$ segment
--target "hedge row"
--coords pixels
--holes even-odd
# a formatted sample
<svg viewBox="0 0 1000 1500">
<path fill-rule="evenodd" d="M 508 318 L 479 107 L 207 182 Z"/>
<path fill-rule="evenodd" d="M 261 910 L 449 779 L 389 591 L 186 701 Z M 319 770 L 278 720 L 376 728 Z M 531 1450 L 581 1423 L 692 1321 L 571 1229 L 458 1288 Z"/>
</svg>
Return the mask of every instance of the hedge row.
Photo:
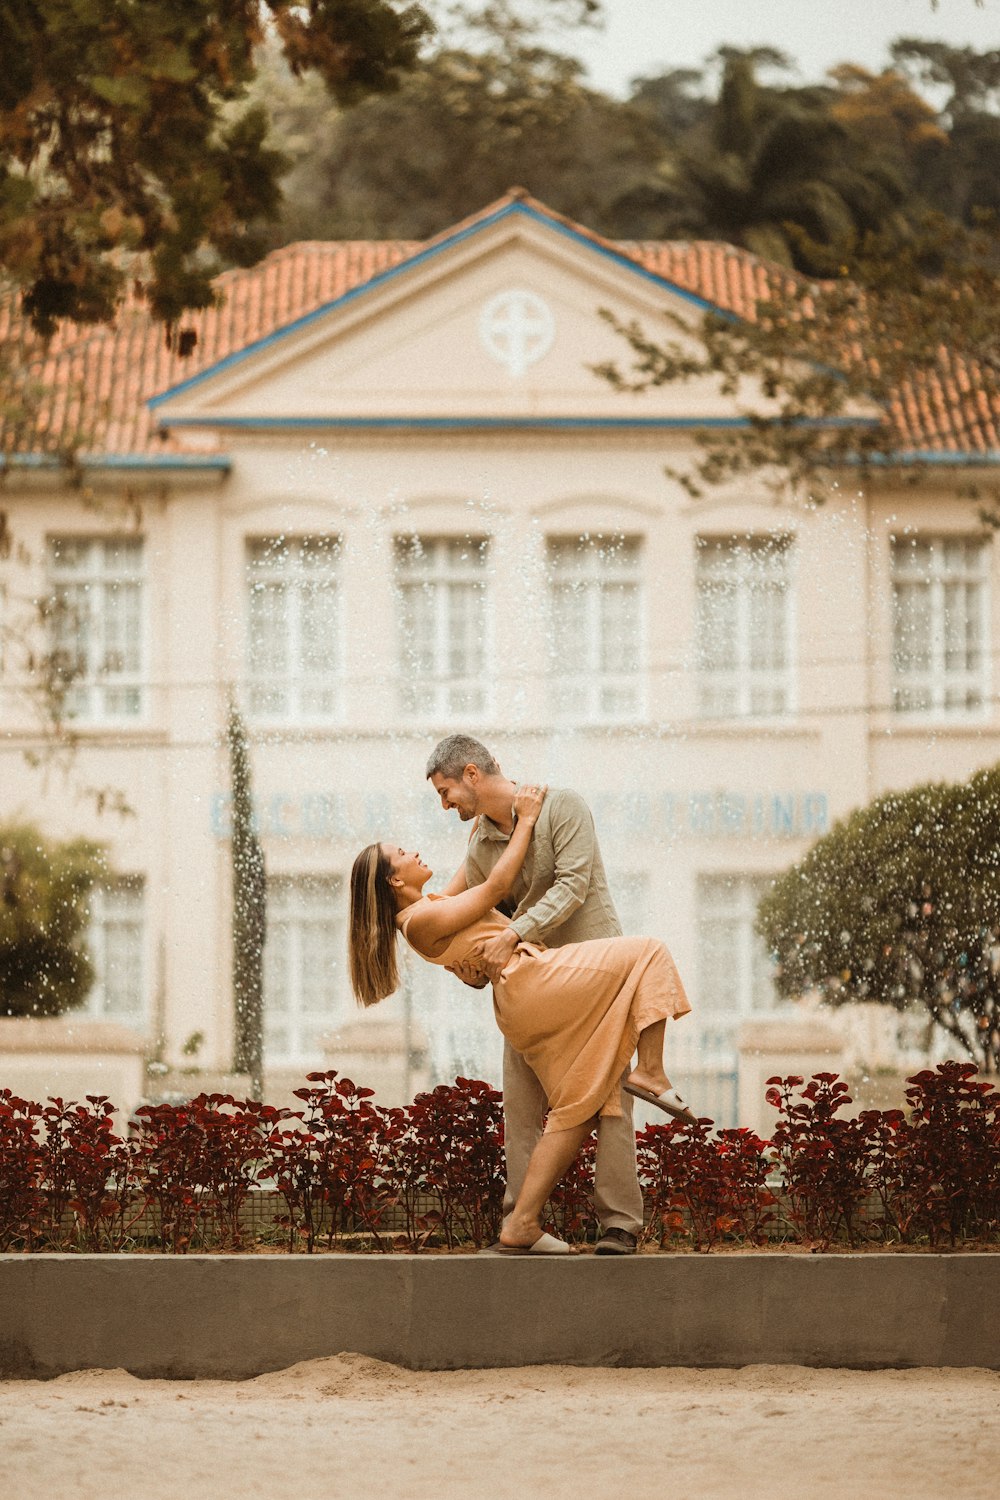
<svg viewBox="0 0 1000 1500">
<path fill-rule="evenodd" d="M 0 1089 L 0 1251 L 245 1248 L 249 1239 L 268 1239 L 290 1250 L 342 1246 L 418 1251 L 433 1245 L 481 1247 L 499 1234 L 503 1188 L 502 1098 L 488 1083 L 465 1079 L 418 1095 L 406 1109 L 378 1106 L 371 1091 L 331 1072 L 309 1074 L 293 1111 L 221 1094 L 202 1094 L 187 1103 L 142 1106 L 127 1137 L 114 1134 L 112 1105 L 105 1096 L 34 1103 Z M 870 1110 L 846 1119 L 847 1085 L 834 1074 L 769 1079 L 767 1097 L 777 1113 L 770 1141 L 742 1128 L 715 1132 L 710 1121 L 649 1125 L 637 1135 L 639 1171 L 646 1203 L 646 1241 L 663 1246 L 688 1245 L 705 1252 L 725 1240 L 757 1245 L 776 1238 L 824 1249 L 836 1242 L 993 1243 L 1000 1229 L 1000 1094 L 969 1065 L 949 1062 L 908 1079 L 907 1110 Z M 592 1140 L 549 1200 L 551 1226 L 570 1241 L 583 1242 L 595 1233 Z M 267 1226 L 247 1225 L 247 1207 L 262 1190 L 271 1190 L 281 1210 Z"/>
</svg>

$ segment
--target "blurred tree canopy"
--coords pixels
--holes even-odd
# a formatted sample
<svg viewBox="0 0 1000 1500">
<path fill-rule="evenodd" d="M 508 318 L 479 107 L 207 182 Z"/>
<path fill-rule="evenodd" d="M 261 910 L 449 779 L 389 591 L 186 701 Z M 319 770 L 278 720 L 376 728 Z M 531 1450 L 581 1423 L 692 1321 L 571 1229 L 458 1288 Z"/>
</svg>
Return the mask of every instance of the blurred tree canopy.
<svg viewBox="0 0 1000 1500">
<path fill-rule="evenodd" d="M 0 9 L 0 272 L 19 287 L 35 328 L 48 335 L 60 318 L 110 319 L 126 290 L 137 292 L 169 329 L 182 310 L 211 302 L 214 272 L 297 238 L 425 238 L 518 184 L 609 236 L 627 239 L 701 237 L 735 242 L 786 268 L 751 323 L 706 325 L 705 358 L 632 328 L 632 369 L 603 372 L 631 388 L 713 371 L 730 391 L 743 373 L 757 374 L 776 409 L 743 432 L 710 434 L 690 487 L 769 468 L 818 497 L 837 465 L 888 461 L 895 436 L 890 422 L 845 420 L 860 402 L 885 411 L 904 371 L 929 371 L 945 346 L 973 364 L 989 398 L 1000 367 L 996 322 L 1000 296 L 995 210 L 1000 210 L 1000 54 L 902 37 L 880 73 L 846 62 L 817 84 L 788 81 L 793 61 L 774 47 L 722 48 L 702 67 L 639 77 L 624 100 L 589 86 L 574 58 L 541 41 L 599 14 L 598 0 L 341 0 L 143 0 L 14 0 Z M 8 450 L 38 397 L 32 360 L 10 345 L 0 351 Z"/>
<path fill-rule="evenodd" d="M 257 91 L 267 99 L 273 122 L 271 141 L 295 164 L 285 181 L 286 204 L 271 242 L 275 245 L 294 239 L 351 238 L 428 238 L 518 185 L 597 230 L 619 233 L 618 200 L 659 167 L 662 139 L 648 110 L 615 100 L 583 84 L 580 63 L 539 43 L 537 34 L 550 6 L 529 10 L 504 4 L 464 13 L 464 30 L 449 34 L 393 94 L 370 99 L 344 113 L 313 87 L 301 89 L 274 47 L 263 58 Z"/>
<path fill-rule="evenodd" d="M 210 303 L 212 275 L 298 237 L 426 237 L 517 184 L 598 230 L 622 238 L 702 237 L 729 240 L 808 274 L 823 274 L 822 257 L 868 234 L 898 236 L 931 211 L 973 227 L 980 210 L 1000 207 L 1000 55 L 906 37 L 896 42 L 881 74 L 847 63 L 816 84 L 789 82 L 792 61 L 775 48 L 721 48 L 701 69 L 670 70 L 636 79 L 627 98 L 618 100 L 588 85 L 572 54 L 572 27 L 600 15 L 597 0 L 235 0 L 11 0 L 0 12 L 0 273 L 19 287 L 35 328 L 49 334 L 59 320 L 106 321 L 128 289 L 137 292 L 169 327 L 184 309 Z"/>
<path fill-rule="evenodd" d="M 902 37 L 879 74 L 846 62 L 818 84 L 788 82 L 792 61 L 775 48 L 722 49 L 702 67 L 637 78 L 627 99 L 616 99 L 586 84 L 567 29 L 600 15 L 599 0 L 142 0 L 10 0 L 0 13 L 0 273 L 19 287 L 35 328 L 49 334 L 61 317 L 83 322 L 109 319 L 125 291 L 134 289 L 169 327 L 184 309 L 209 304 L 213 274 L 292 239 L 330 236 L 421 237 L 443 228 L 516 183 L 601 231 L 624 238 L 693 236 L 726 239 L 810 274 L 822 274 L 821 254 L 867 234 L 898 234 L 930 211 L 973 227 L 978 212 L 1000 207 L 1000 55 Z M 541 44 L 562 29 L 568 51 Z"/>
<path fill-rule="evenodd" d="M 893 413 L 921 383 L 938 381 L 969 396 L 951 403 L 950 418 L 960 445 L 968 422 L 971 453 L 981 446 L 973 430 L 1000 393 L 1000 159 L 980 150 L 983 139 L 1000 138 L 1000 120 L 991 111 L 1000 94 L 1000 56 L 908 40 L 894 45 L 898 66 L 876 74 L 847 63 L 831 72 L 829 84 L 800 90 L 761 85 L 757 71 L 784 67 L 788 60 L 774 51 L 724 52 L 722 87 L 716 104 L 681 138 L 678 172 L 646 212 L 660 212 L 659 233 L 693 232 L 743 245 L 788 270 L 773 275 L 748 320 L 706 316 L 698 340 L 680 320 L 665 334 L 635 325 L 619 326 L 630 355 L 597 371 L 621 389 L 638 390 L 709 375 L 732 398 L 747 377 L 768 401 L 745 409 L 746 427 L 697 433 L 700 456 L 691 467 L 669 472 L 692 493 L 753 474 L 767 476 L 776 489 L 817 503 L 850 472 L 864 478 L 874 466 L 911 481 L 920 473 Z M 958 482 L 961 494 L 979 500 L 983 524 L 1000 527 L 1000 490 L 975 477 Z M 938 110 L 913 90 L 912 80 L 950 89 Z"/>
<path fill-rule="evenodd" d="M 900 1010 L 918 1006 L 988 1074 L 1000 1069 L 1000 773 L 996 765 L 959 784 L 929 784 L 885 795 L 837 824 L 815 844 L 806 857 L 780 877 L 759 905 L 757 927 L 777 958 L 776 982 L 780 993 L 793 997 L 815 989 L 831 1004 L 859 1001 L 890 1005 Z"/>
<path fill-rule="evenodd" d="M 889 414 L 903 383 L 932 376 L 947 349 L 954 368 L 966 366 L 988 402 L 1000 382 L 1000 242 L 993 210 L 1000 206 L 1000 56 L 903 38 L 880 73 L 845 62 L 818 84 L 789 83 L 790 59 L 775 48 L 721 48 L 702 70 L 673 70 L 637 79 L 627 100 L 613 99 L 588 86 L 574 60 L 539 45 L 536 23 L 506 3 L 473 15 L 467 45 L 446 38 L 394 95 L 369 99 L 349 113 L 296 87 L 274 53 L 259 75 L 274 117 L 273 143 L 295 162 L 272 245 L 300 238 L 423 237 L 439 232 L 518 183 L 557 209 L 614 238 L 713 238 L 743 246 L 789 271 L 774 277 L 752 320 L 706 319 L 702 351 L 693 353 L 689 327 L 672 333 L 626 328 L 632 365 L 599 372 L 629 390 L 712 374 L 728 396 L 750 375 L 773 401 L 769 412 L 747 411 L 747 428 L 699 433 L 700 459 L 675 476 L 692 491 L 761 472 L 808 499 L 820 500 L 845 472 L 895 464 L 899 434 Z M 983 520 L 998 524 L 1000 496 L 971 482 L 962 487 L 982 500 Z"/>
<path fill-rule="evenodd" d="M 663 181 L 659 203 L 648 197 L 645 233 L 668 238 L 695 236 L 740 244 L 778 263 L 810 270 L 808 246 L 837 244 L 851 235 L 901 222 L 909 190 L 902 154 L 888 151 L 880 131 L 858 129 L 838 108 L 840 90 L 832 85 L 801 87 L 762 85 L 758 76 L 760 68 L 782 69 L 790 65 L 783 54 L 765 48 L 748 54 L 724 49 L 722 79 L 716 101 L 675 138 L 676 161 L 673 173 Z M 902 79 L 895 80 L 896 92 L 905 96 L 914 113 L 933 121 L 933 111 L 914 96 Z M 648 80 L 639 90 L 639 97 L 650 97 Z"/>
<path fill-rule="evenodd" d="M 250 97 L 266 40 L 292 79 L 316 84 L 310 98 L 345 109 L 370 94 L 394 89 L 405 71 L 418 65 L 421 44 L 433 27 L 427 12 L 409 0 L 42 0 L 0 2 L 0 321 L 9 331 L 0 341 L 0 459 L 31 448 L 39 408 L 45 399 L 45 345 L 62 319 L 82 324 L 111 321 L 127 294 L 143 302 L 169 332 L 181 312 L 213 302 L 213 278 L 224 266 L 253 263 L 268 248 L 263 229 L 277 217 L 282 200 L 280 179 L 290 162 L 268 139 L 270 119 L 265 100 Z M 59 727 L 62 700 L 57 679 L 42 669 L 46 730 Z M 57 454 L 67 477 L 80 478 L 74 462 L 79 438 L 67 429 Z M 4 509 L 0 509 L 0 563 L 15 546 Z M 11 633 L 7 618 L 0 620 L 0 641 Z"/>
<path fill-rule="evenodd" d="M 895 69 L 904 76 L 944 97 L 938 116 L 946 135 L 946 148 L 931 154 L 921 184 L 924 195 L 935 208 L 969 223 L 978 209 L 1000 209 L 1000 116 L 996 113 L 1000 98 L 1000 49 L 982 53 L 941 43 L 903 37 L 892 45 L 891 56 Z"/>
<path fill-rule="evenodd" d="M 26 823 L 0 826 L 0 1016 L 39 1016 L 54 1015 L 84 1003 L 95 974 L 82 940 L 89 916 L 87 895 L 107 871 L 101 847 L 86 840 L 59 842 L 45 839 L 37 828 Z"/>
<path fill-rule="evenodd" d="M 169 325 L 184 309 L 211 303 L 211 279 L 224 263 L 249 263 L 262 253 L 259 227 L 278 213 L 284 156 L 268 142 L 268 112 L 258 104 L 243 104 L 268 27 L 294 76 L 313 69 L 340 105 L 396 86 L 403 71 L 414 66 L 431 22 L 419 5 L 392 0 L 72 0 L 11 0 L 0 11 L 0 270 L 23 290 L 23 305 L 37 331 L 50 334 L 60 317 L 91 323 L 111 318 L 125 288 L 136 280 L 154 315 Z"/>
<path fill-rule="evenodd" d="M 776 48 L 720 48 L 701 69 L 678 69 L 637 78 L 626 99 L 615 99 L 588 85 L 572 56 L 539 43 L 539 30 L 553 8 L 525 3 L 462 7 L 464 30 L 444 30 L 420 67 L 403 77 L 400 89 L 342 112 L 315 80 L 295 80 L 275 46 L 261 60 L 254 96 L 266 103 L 273 121 L 269 144 L 294 163 L 285 181 L 285 205 L 269 243 L 328 237 L 420 237 L 442 229 L 515 184 L 609 235 L 624 238 L 716 238 L 739 244 L 810 275 L 823 271 L 822 254 L 868 233 L 897 235 L 934 211 L 972 226 L 977 213 L 1000 202 L 1000 155 L 990 145 L 998 135 L 995 55 L 907 39 L 895 43 L 885 69 L 876 73 L 847 62 L 816 84 L 789 82 L 793 61 Z M 564 20 L 580 20 L 581 7 L 567 0 Z"/>
</svg>

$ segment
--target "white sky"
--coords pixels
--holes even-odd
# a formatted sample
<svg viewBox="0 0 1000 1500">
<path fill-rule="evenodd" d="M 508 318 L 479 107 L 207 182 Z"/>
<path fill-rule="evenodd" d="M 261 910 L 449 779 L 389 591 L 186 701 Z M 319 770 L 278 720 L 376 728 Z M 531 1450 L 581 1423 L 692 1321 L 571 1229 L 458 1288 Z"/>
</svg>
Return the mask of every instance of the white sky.
<svg viewBox="0 0 1000 1500">
<path fill-rule="evenodd" d="M 743 46 L 766 44 L 778 47 L 796 60 L 803 80 L 818 81 L 829 66 L 848 59 L 875 70 L 885 64 L 888 43 L 901 35 L 940 40 L 981 51 L 1000 48 L 1000 0 L 988 0 L 980 7 L 972 0 L 941 0 L 935 11 L 930 0 L 604 0 L 606 22 L 602 32 L 579 28 L 551 38 L 555 48 L 580 58 L 587 66 L 591 81 L 605 90 L 622 94 L 631 78 L 679 67 L 697 66 L 722 43 Z"/>
</svg>

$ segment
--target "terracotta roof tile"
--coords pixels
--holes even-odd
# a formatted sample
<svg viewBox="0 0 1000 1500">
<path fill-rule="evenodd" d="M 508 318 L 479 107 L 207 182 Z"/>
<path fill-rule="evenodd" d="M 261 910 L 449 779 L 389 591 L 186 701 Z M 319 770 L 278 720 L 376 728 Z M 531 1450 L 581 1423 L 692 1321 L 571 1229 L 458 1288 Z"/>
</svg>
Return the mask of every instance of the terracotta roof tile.
<svg viewBox="0 0 1000 1500">
<path fill-rule="evenodd" d="M 147 400 L 372 279 L 381 272 L 520 201 L 599 246 L 621 254 L 685 290 L 740 317 L 753 317 L 756 303 L 783 270 L 742 249 L 717 242 L 610 241 L 558 215 L 517 189 L 432 241 L 298 242 L 274 252 L 253 268 L 228 271 L 218 278 L 219 305 L 183 317 L 181 328 L 196 335 L 195 349 L 183 359 L 141 307 L 126 303 L 113 327 L 61 325 L 46 348 L 34 337 L 19 316 L 12 293 L 0 297 L 0 339 L 20 341 L 51 396 L 39 418 L 35 449 L 50 449 L 72 438 L 85 451 L 121 454 L 171 451 L 172 439 L 156 433 Z M 989 397 L 966 362 L 943 349 L 937 370 L 917 373 L 890 402 L 890 416 L 906 449 L 973 454 L 1000 449 L 1000 406 Z"/>
</svg>

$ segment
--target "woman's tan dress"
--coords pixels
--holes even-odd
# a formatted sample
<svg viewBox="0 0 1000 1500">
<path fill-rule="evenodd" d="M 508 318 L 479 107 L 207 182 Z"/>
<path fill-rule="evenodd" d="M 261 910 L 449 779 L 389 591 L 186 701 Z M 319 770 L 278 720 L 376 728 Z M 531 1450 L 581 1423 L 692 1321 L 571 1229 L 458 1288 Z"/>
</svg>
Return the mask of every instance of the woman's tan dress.
<svg viewBox="0 0 1000 1500">
<path fill-rule="evenodd" d="M 671 955 L 663 943 L 652 938 L 616 937 L 590 940 L 551 949 L 525 943 L 519 945 L 494 988 L 494 1008 L 499 1028 L 515 1050 L 522 1054 L 543 1085 L 550 1107 L 545 1131 L 561 1130 L 583 1123 L 595 1115 L 620 1116 L 620 1078 L 634 1052 L 640 1031 L 654 1022 L 688 1013 L 690 1006 Z M 431 958 L 409 943 L 426 960 L 445 967 L 470 958 L 479 944 L 510 926 L 507 918 L 495 910 L 453 936 L 441 955 Z M 396 920 L 405 938 L 410 919 L 425 900 L 448 899 L 429 895 L 407 908 Z"/>
</svg>

